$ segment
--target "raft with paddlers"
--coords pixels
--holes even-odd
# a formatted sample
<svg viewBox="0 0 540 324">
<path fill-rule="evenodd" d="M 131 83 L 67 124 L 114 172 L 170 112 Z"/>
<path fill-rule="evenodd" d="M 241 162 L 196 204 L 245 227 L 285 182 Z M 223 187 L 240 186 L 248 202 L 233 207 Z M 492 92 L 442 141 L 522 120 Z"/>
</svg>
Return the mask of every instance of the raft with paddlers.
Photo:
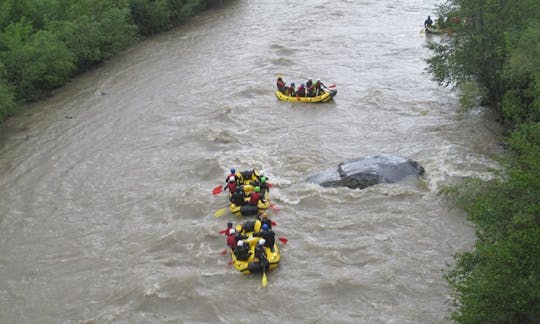
<svg viewBox="0 0 540 324">
<path fill-rule="evenodd" d="M 236 231 L 248 237 L 242 240 L 243 244 L 248 244 L 249 257 L 244 260 L 239 260 L 231 248 L 230 251 L 233 267 L 238 271 L 244 274 L 263 273 L 263 271 L 268 271 L 273 270 L 279 266 L 280 260 L 280 251 L 276 241 L 271 247 L 265 246 L 265 239 L 253 235 L 261 231 L 261 222 L 257 220 L 252 222 L 247 222 L 242 225 L 238 224 L 236 227 Z M 257 251 L 258 250 L 264 252 L 264 256 L 262 258 Z M 249 226 L 253 223 L 253 227 Z"/>
<path fill-rule="evenodd" d="M 238 172 L 233 168 L 231 168 L 231 173 L 226 177 L 227 185 L 223 186 L 218 186 L 212 191 L 213 195 L 217 195 L 225 190 L 229 190 L 229 209 L 232 214 L 239 216 L 253 216 L 269 208 L 275 210 L 276 207 L 271 205 L 269 198 L 269 192 L 271 185 L 268 183 L 263 171 L 260 171 L 255 168 L 251 170 Z M 215 217 L 220 217 L 226 211 L 223 208 L 215 213 Z"/>
<path fill-rule="evenodd" d="M 244 198 L 244 205 L 240 204 L 238 205 L 232 202 L 229 205 L 229 209 L 234 215 L 239 216 L 251 216 L 256 215 L 270 207 L 270 201 L 268 197 L 268 191 L 266 191 L 263 196 L 264 198 L 259 200 L 256 206 L 249 204 L 251 198 L 248 196 Z"/>
<path fill-rule="evenodd" d="M 230 220 L 227 224 L 227 229 L 221 230 L 220 233 L 226 235 L 228 249 L 223 250 L 222 255 L 225 255 L 229 251 L 231 258 L 229 264 L 233 266 L 236 270 L 245 274 L 262 274 L 261 281 L 262 287 L 266 287 L 267 283 L 267 272 L 272 270 L 279 266 L 280 258 L 280 250 L 277 244 L 278 239 L 282 244 L 286 244 L 288 240 L 282 237 L 276 237 L 272 227 L 277 225 L 277 223 L 269 219 L 267 214 L 264 210 L 270 207 L 276 212 L 280 209 L 271 205 L 268 198 L 269 186 L 265 186 L 265 191 L 261 193 L 260 185 L 266 183 L 266 179 L 263 175 L 258 180 L 236 187 L 232 185 L 226 188 L 234 188 L 234 193 L 237 194 L 245 205 L 237 205 L 231 202 L 230 208 L 232 213 L 236 215 L 257 215 L 256 219 L 247 221 L 234 227 Z M 235 172 L 232 172 L 225 180 L 236 185 L 236 179 Z M 223 215 L 225 208 L 215 213 L 216 218 Z M 251 194 L 246 197 L 247 191 Z"/>
<path fill-rule="evenodd" d="M 306 96 L 308 95 L 300 96 L 291 96 L 286 94 L 281 91 L 277 90 L 275 94 L 278 99 L 282 101 L 294 102 L 311 103 L 325 103 L 331 101 L 337 93 L 337 89 L 335 83 L 334 85 L 329 86 L 326 91 L 320 95 L 316 96 Z"/>
<path fill-rule="evenodd" d="M 226 189 L 230 180 L 233 180 L 235 187 L 241 186 L 244 190 L 246 194 L 249 194 L 255 187 L 268 179 L 264 176 L 264 172 L 259 170 L 255 168 L 251 170 L 237 171 L 233 168 L 231 168 L 231 174 L 227 175 L 226 182 L 227 183 L 225 186 L 219 185 L 214 188 L 212 192 L 213 195 L 218 195 Z M 229 196 L 233 193 L 229 188 Z M 267 183 L 268 188 L 272 186 Z M 266 179 L 263 181 L 262 179 Z M 263 189 L 264 192 L 264 186 Z"/>
</svg>

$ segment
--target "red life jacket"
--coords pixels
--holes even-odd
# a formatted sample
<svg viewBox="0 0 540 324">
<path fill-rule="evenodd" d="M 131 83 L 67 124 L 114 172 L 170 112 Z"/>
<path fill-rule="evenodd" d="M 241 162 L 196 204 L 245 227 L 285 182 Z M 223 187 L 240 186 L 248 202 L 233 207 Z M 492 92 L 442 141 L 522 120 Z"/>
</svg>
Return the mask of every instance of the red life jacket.
<svg viewBox="0 0 540 324">
<path fill-rule="evenodd" d="M 251 205 L 257 206 L 257 204 L 260 198 L 260 194 L 258 192 L 254 191 L 251 193 L 250 204 Z"/>
<path fill-rule="evenodd" d="M 229 234 L 229 236 L 227 238 L 227 245 L 233 249 L 237 246 L 236 245 L 235 234 Z"/>
</svg>

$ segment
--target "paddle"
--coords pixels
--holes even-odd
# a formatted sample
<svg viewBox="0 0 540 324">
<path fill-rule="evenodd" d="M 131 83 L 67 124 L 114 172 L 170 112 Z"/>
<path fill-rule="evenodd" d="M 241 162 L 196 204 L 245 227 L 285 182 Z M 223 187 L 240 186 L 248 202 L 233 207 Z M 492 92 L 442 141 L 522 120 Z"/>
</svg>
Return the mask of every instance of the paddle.
<svg viewBox="0 0 540 324">
<path fill-rule="evenodd" d="M 217 186 L 212 190 L 212 194 L 214 195 L 218 195 L 219 194 L 223 191 L 223 187 L 220 185 L 218 186 Z"/>
<path fill-rule="evenodd" d="M 223 255 L 223 256 L 227 254 L 227 249 L 223 249 L 225 250 L 221 251 L 221 255 Z"/>
<path fill-rule="evenodd" d="M 266 268 L 263 264 L 263 270 L 262 283 L 261 283 L 263 288 L 267 286 L 267 278 L 265 268 Z"/>
<path fill-rule="evenodd" d="M 286 244 L 288 241 L 289 240 L 283 237 L 279 237 L 278 240 L 282 242 L 284 244 Z"/>
<path fill-rule="evenodd" d="M 225 212 L 226 210 L 226 208 L 223 208 L 215 212 L 214 216 L 217 218 L 221 217 Z"/>
<path fill-rule="evenodd" d="M 272 204 L 270 204 L 270 208 L 275 212 L 279 212 L 280 210 L 280 208 L 279 207 Z"/>
</svg>

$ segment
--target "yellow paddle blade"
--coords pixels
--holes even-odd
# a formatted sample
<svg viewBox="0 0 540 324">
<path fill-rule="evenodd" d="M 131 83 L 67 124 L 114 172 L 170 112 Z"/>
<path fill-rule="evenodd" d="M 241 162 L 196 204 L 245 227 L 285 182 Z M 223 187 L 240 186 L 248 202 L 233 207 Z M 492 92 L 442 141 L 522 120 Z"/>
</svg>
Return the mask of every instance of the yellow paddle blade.
<svg viewBox="0 0 540 324">
<path fill-rule="evenodd" d="M 262 281 L 262 286 L 263 288 L 267 286 L 267 279 L 266 272 L 263 272 Z"/>
<path fill-rule="evenodd" d="M 225 213 L 226 209 L 227 208 L 223 208 L 217 211 L 216 212 L 214 215 L 215 217 L 219 217 L 223 215 Z"/>
</svg>

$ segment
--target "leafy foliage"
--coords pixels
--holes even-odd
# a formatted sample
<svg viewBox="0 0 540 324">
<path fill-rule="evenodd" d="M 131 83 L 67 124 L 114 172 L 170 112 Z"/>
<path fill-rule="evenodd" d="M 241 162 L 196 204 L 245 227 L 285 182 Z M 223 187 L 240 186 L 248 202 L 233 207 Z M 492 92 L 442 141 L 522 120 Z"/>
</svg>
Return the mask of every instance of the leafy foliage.
<svg viewBox="0 0 540 324">
<path fill-rule="evenodd" d="M 462 86 L 468 82 L 474 82 L 485 90 L 485 99 L 493 108 L 498 109 L 510 131 L 507 141 L 508 149 L 503 159 L 504 168 L 496 180 L 484 182 L 479 179 L 470 179 L 461 185 L 446 189 L 444 193 L 467 211 L 471 220 L 476 224 L 477 239 L 474 251 L 456 255 L 457 264 L 446 276 L 453 290 L 458 307 L 451 318 L 461 323 L 540 323 L 540 167 L 540 23 L 540 8 L 537 1 L 527 0 L 504 1 L 484 0 L 453 0 L 440 7 L 439 15 L 457 15 L 462 19 L 452 36 L 429 46 L 433 54 L 428 60 L 429 70 L 436 81 L 443 85 Z"/>
<path fill-rule="evenodd" d="M 9 50 L 0 53 L 0 58 L 5 63 L 5 67 L 8 77 L 8 81 L 15 85 L 16 92 L 20 97 L 24 96 L 29 99 L 34 100 L 42 97 L 42 93 L 48 91 L 64 84 L 68 79 L 74 69 L 74 56 L 67 48 L 64 43 L 56 39 L 54 35 L 48 31 L 42 29 L 34 34 L 32 28 L 27 21 L 24 20 L 19 23 L 11 24 L 7 27 L 5 32 L 1 36 L 1 41 Z"/>
<path fill-rule="evenodd" d="M 40 99 L 49 94 L 52 89 L 62 86 L 74 75 L 91 67 L 113 56 L 138 40 L 139 36 L 145 36 L 171 28 L 185 22 L 196 13 L 222 1 L 200 0 L 2 0 L 0 4 L 0 123 L 16 108 L 14 102 Z"/>
<path fill-rule="evenodd" d="M 3 65 L 0 60 L 0 120 L 4 119 L 11 115 L 15 106 L 12 90 L 6 80 L 4 79 L 5 75 L 5 70 Z"/>
</svg>

